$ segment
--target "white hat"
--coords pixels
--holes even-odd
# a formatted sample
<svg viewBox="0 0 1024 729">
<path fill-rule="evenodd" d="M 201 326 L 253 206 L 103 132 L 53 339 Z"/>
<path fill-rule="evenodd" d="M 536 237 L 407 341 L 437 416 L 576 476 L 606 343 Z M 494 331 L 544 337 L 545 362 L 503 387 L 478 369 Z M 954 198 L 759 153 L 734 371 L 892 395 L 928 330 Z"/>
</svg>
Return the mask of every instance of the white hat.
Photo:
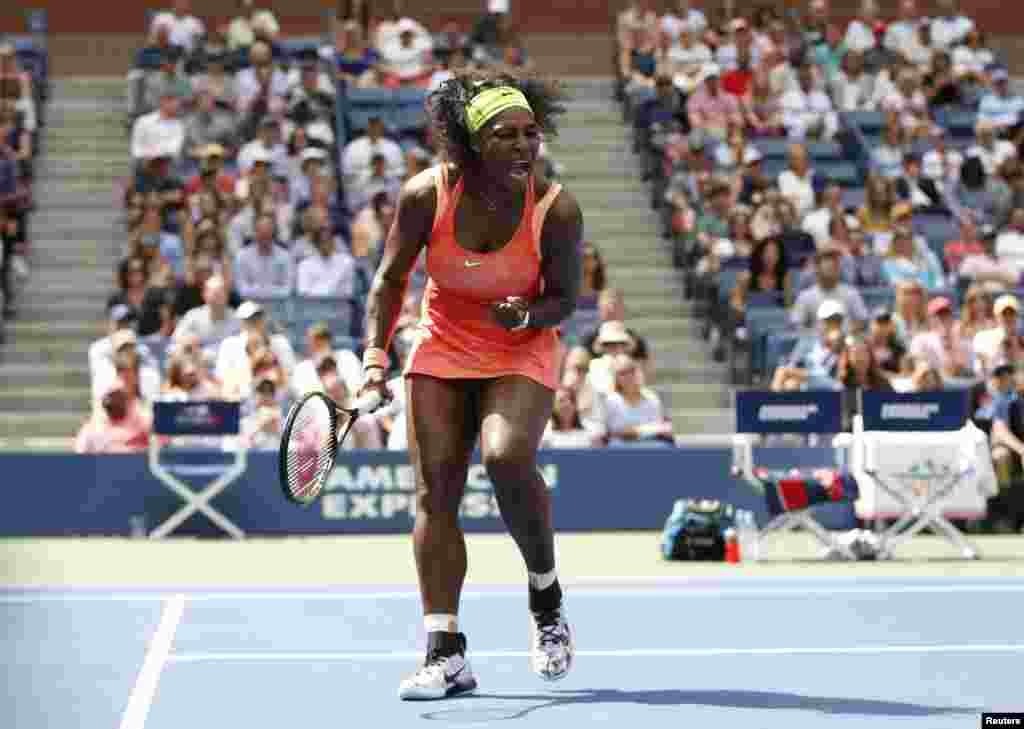
<svg viewBox="0 0 1024 729">
<path fill-rule="evenodd" d="M 818 319 L 822 321 L 829 319 L 836 316 L 845 316 L 845 307 L 838 301 L 830 299 L 823 302 L 820 306 L 817 313 Z"/>
<path fill-rule="evenodd" d="M 249 300 L 242 303 L 237 309 L 236 314 L 239 319 L 245 320 L 263 312 L 263 307 L 257 302 Z"/>
<path fill-rule="evenodd" d="M 509 13 L 509 0 L 488 0 L 488 13 Z"/>
<path fill-rule="evenodd" d="M 304 163 L 310 159 L 322 160 L 326 159 L 326 151 L 321 148 L 313 146 L 309 146 L 304 149 L 301 154 L 301 161 Z"/>
</svg>

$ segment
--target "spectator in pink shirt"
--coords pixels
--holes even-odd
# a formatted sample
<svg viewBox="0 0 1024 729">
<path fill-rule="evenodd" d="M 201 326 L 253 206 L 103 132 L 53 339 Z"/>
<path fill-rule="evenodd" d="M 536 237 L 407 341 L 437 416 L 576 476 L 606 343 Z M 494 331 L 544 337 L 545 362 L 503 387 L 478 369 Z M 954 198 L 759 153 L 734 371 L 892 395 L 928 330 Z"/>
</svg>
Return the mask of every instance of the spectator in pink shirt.
<svg viewBox="0 0 1024 729">
<path fill-rule="evenodd" d="M 692 128 L 704 130 L 721 140 L 726 138 L 730 126 L 744 127 L 744 118 L 739 99 L 721 89 L 720 84 L 721 69 L 716 65 L 711 64 L 706 68 L 704 81 L 690 97 L 687 104 L 688 117 Z"/>
<path fill-rule="evenodd" d="M 945 377 L 959 377 L 968 376 L 971 372 L 970 342 L 961 338 L 954 327 L 953 309 L 950 300 L 944 297 L 937 297 L 928 304 L 928 313 L 931 320 L 931 329 L 915 336 L 911 342 L 910 353 L 918 363 L 924 363 L 937 370 Z"/>
<path fill-rule="evenodd" d="M 124 381 L 116 379 L 108 386 L 100 401 L 100 406 L 83 425 L 76 438 L 74 451 L 79 454 L 124 453 L 144 451 L 148 447 L 151 428 L 151 421 L 137 397 L 131 394 Z"/>
</svg>

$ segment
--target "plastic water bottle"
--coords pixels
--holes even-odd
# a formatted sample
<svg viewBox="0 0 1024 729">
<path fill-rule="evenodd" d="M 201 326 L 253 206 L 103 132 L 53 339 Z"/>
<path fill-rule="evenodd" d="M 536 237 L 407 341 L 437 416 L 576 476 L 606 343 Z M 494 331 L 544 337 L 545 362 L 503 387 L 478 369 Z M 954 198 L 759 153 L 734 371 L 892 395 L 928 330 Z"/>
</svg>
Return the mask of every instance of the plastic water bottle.
<svg viewBox="0 0 1024 729">
<path fill-rule="evenodd" d="M 748 510 L 738 510 L 736 514 L 737 531 L 741 557 L 743 561 L 751 561 L 755 562 L 759 560 L 759 547 L 758 530 L 753 512 Z"/>
<path fill-rule="evenodd" d="M 739 545 L 736 530 L 729 528 L 724 532 L 725 548 L 725 562 L 732 564 L 739 563 L 741 558 Z"/>
</svg>

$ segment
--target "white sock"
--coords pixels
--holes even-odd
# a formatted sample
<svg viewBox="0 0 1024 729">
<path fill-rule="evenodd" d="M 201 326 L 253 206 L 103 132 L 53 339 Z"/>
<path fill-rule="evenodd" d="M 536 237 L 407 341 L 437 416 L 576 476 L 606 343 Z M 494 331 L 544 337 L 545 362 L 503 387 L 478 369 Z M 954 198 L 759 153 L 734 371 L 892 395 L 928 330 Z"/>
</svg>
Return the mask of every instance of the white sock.
<svg viewBox="0 0 1024 729">
<path fill-rule="evenodd" d="M 451 614 L 429 614 L 424 616 L 424 627 L 427 632 L 441 632 L 458 633 L 458 616 Z"/>
<path fill-rule="evenodd" d="M 528 572 L 529 585 L 538 591 L 546 589 L 552 585 L 557 579 L 557 570 L 554 569 L 545 573 L 538 573 Z"/>
</svg>

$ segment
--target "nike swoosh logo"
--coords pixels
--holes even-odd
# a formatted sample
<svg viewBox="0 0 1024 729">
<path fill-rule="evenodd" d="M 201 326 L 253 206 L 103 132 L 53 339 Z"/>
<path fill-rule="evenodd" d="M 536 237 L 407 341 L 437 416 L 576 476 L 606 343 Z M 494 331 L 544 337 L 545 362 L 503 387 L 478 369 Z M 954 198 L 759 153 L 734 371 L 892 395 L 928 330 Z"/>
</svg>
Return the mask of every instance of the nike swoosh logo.
<svg viewBox="0 0 1024 729">
<path fill-rule="evenodd" d="M 464 663 L 460 668 L 460 669 L 452 674 L 445 674 L 445 679 L 447 683 L 453 683 L 458 677 L 465 669 L 467 664 Z"/>
<path fill-rule="evenodd" d="M 479 261 L 475 261 L 466 260 L 463 265 L 467 268 L 474 268 L 483 264 Z"/>
</svg>

